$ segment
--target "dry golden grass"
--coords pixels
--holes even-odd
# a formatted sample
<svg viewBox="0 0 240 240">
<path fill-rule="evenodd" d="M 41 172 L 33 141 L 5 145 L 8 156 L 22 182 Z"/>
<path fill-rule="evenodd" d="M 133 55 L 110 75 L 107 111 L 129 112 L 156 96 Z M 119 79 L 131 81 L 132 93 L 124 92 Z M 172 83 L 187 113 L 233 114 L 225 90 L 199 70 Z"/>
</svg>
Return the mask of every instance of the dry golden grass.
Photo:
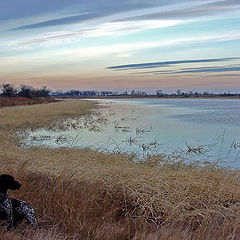
<svg viewBox="0 0 240 240">
<path fill-rule="evenodd" d="M 9 107 L 4 108 L 0 109 L 0 130 L 14 130 L 26 128 L 30 128 L 35 129 L 35 128 L 44 127 L 57 120 L 62 120 L 71 117 L 76 117 L 82 115 L 91 114 L 91 109 L 96 104 L 90 101 L 68 100 L 63 101 L 55 103 L 36 105 L 27 106 Z"/>
<path fill-rule="evenodd" d="M 34 231 L 24 225 L 11 233 L 4 233 L 4 239 L 47 239 L 51 240 L 60 239 L 150 239 L 240 239 L 240 234 L 240 183 L 239 172 L 215 167 L 210 165 L 202 166 L 184 163 L 180 161 L 169 161 L 162 156 L 154 156 L 144 163 L 133 163 L 130 156 L 114 154 L 106 154 L 86 149 L 71 149 L 63 148 L 55 149 L 39 148 L 23 149 L 17 146 L 15 139 L 12 134 L 19 129 L 29 127 L 47 126 L 54 121 L 89 113 L 96 103 L 80 101 L 67 101 L 48 105 L 20 107 L 0 110 L 0 116 L 4 119 L 1 123 L 0 138 L 0 158 L 1 164 L 0 173 L 6 172 L 15 176 L 23 185 L 20 191 L 10 193 L 10 195 L 26 200 L 33 205 L 36 210 L 39 220 L 40 230 Z M 14 121 L 11 119 L 18 117 L 19 121 Z M 23 234 L 25 238 L 20 238 Z"/>
<path fill-rule="evenodd" d="M 25 227 L 25 230 L 17 230 L 9 232 L 8 233 L 0 230 L 0 232 L 1 240 L 33 240 L 31 239 L 38 240 L 64 240 L 67 238 L 62 235 L 58 234 L 56 229 L 53 228 L 48 230 L 43 229 L 36 231 L 30 230 L 32 229 L 26 229 Z"/>
<path fill-rule="evenodd" d="M 50 97 L 46 97 L 42 98 L 42 97 L 37 98 L 33 98 L 19 97 L 12 97 L 0 96 L 0 108 L 5 107 L 15 106 L 26 105 L 38 104 L 45 103 L 56 102 L 56 100 Z"/>
</svg>

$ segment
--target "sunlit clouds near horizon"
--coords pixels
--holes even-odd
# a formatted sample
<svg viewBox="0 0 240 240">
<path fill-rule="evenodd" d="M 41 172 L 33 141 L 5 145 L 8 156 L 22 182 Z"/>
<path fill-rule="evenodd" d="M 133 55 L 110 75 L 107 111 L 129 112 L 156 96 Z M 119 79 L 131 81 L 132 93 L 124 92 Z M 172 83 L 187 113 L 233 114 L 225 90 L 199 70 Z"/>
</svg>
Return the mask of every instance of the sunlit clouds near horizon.
<svg viewBox="0 0 240 240">
<path fill-rule="evenodd" d="M 0 61 L 0 83 L 29 84 L 37 87 L 45 85 L 52 89 L 113 90 L 120 91 L 136 89 L 152 92 L 159 88 L 165 91 L 186 90 L 206 90 L 218 92 L 231 91 L 240 91 L 240 0 L 208 0 L 198 1 L 192 0 L 150 1 L 136 0 L 130 1 L 126 0 L 118 1 L 96 0 L 87 1 L 77 0 L 26 1 L 10 0 L 0 2 L 0 44 L 1 48 Z"/>
</svg>

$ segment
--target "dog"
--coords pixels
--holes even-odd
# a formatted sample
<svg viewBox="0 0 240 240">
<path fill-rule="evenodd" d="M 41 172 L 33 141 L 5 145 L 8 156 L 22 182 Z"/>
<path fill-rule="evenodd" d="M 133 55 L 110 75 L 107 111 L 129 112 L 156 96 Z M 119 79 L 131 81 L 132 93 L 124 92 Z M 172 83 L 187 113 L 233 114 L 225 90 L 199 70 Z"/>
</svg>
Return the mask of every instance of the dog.
<svg viewBox="0 0 240 240">
<path fill-rule="evenodd" d="M 9 231 L 12 227 L 16 227 L 18 223 L 25 219 L 35 228 L 37 228 L 37 221 L 34 210 L 29 204 L 24 201 L 17 199 L 8 197 L 7 192 L 9 189 L 12 190 L 19 190 L 21 186 L 21 183 L 17 182 L 12 175 L 3 174 L 1 175 L 0 176 L 0 218 L 1 220 L 5 220 L 7 225 L 7 231 Z"/>
</svg>

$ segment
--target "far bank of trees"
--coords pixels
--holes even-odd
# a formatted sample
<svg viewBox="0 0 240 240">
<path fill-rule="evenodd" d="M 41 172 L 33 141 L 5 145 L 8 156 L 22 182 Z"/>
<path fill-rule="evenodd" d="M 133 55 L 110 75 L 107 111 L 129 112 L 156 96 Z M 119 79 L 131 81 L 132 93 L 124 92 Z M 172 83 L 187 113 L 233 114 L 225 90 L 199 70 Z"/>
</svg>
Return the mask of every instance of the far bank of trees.
<svg viewBox="0 0 240 240">
<path fill-rule="evenodd" d="M 209 98 L 210 97 L 240 97 L 240 93 L 238 92 L 232 93 L 234 92 L 229 92 L 215 93 L 207 91 L 200 92 L 196 91 L 192 91 L 184 92 L 179 89 L 172 93 L 167 93 L 160 89 L 156 90 L 155 93 L 148 93 L 144 91 L 137 90 L 125 91 L 122 92 L 105 90 L 101 91 L 91 90 L 81 90 L 75 89 L 64 91 L 60 90 L 56 91 L 52 91 L 45 86 L 43 86 L 40 88 L 35 88 L 29 85 L 21 85 L 17 87 L 10 83 L 2 83 L 0 86 L 0 95 L 8 97 L 17 97 L 36 98 L 57 97 L 80 97 L 78 98 L 84 97 L 88 98 L 89 97 L 134 97 L 152 97 L 157 96 L 155 97 L 172 98 L 186 98 L 190 97 L 192 98 L 205 97 Z"/>
<path fill-rule="evenodd" d="M 28 98 L 45 97 L 49 97 L 51 91 L 45 86 L 41 87 L 40 89 L 32 87 L 33 86 L 27 85 L 21 85 L 18 87 L 17 87 L 12 84 L 8 83 L 4 83 L 0 85 L 1 96 L 12 97 L 24 97 Z"/>
</svg>

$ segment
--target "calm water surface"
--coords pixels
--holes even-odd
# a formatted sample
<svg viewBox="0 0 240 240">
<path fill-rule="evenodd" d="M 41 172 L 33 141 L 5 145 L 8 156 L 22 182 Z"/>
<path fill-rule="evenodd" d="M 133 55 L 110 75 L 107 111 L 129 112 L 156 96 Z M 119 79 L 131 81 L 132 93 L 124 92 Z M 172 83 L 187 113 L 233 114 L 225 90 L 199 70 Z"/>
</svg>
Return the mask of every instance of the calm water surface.
<svg viewBox="0 0 240 240">
<path fill-rule="evenodd" d="M 94 114 L 91 118 L 71 120 L 65 123 L 67 127 L 62 130 L 51 130 L 41 129 L 34 131 L 27 131 L 25 141 L 25 145 L 36 146 L 61 147 L 89 147 L 103 151 L 133 153 L 143 157 L 149 154 L 164 153 L 168 154 L 175 153 L 180 153 L 191 158 L 211 160 L 222 160 L 224 164 L 237 165 L 240 158 L 240 100 L 234 99 L 122 99 L 120 100 L 99 100 L 99 104 L 104 107 L 99 110 L 100 114 Z"/>
</svg>

